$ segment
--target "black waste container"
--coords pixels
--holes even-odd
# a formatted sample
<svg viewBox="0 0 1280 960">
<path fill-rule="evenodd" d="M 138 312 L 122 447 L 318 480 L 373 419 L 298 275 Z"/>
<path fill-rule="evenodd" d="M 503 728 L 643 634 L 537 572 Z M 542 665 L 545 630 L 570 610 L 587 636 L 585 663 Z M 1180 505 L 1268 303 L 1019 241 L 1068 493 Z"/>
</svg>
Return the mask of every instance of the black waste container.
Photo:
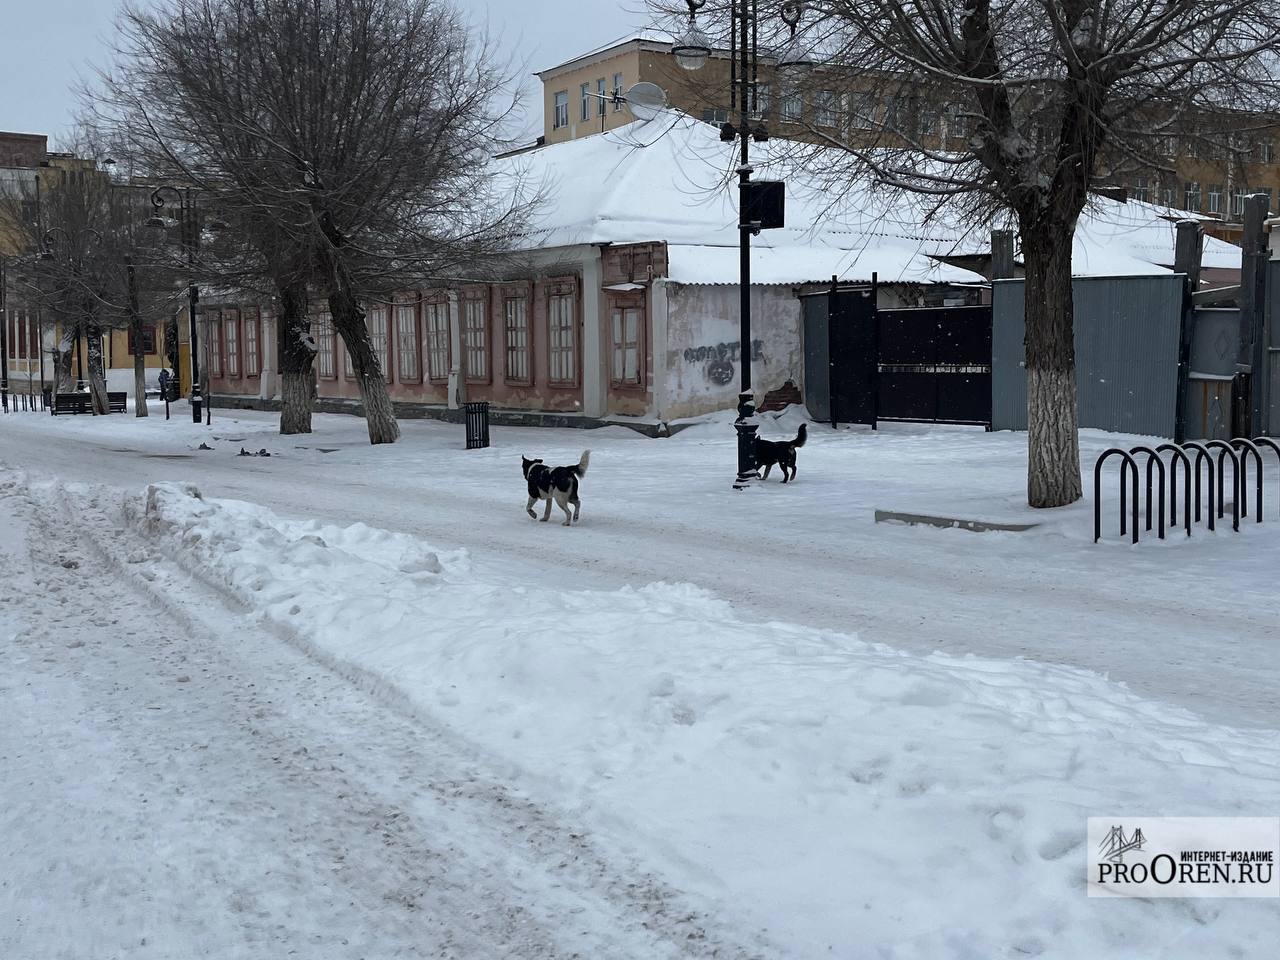
<svg viewBox="0 0 1280 960">
<path fill-rule="evenodd" d="M 486 448 L 490 445 L 489 434 L 489 403 L 485 401 L 464 403 L 466 434 L 466 449 Z"/>
</svg>

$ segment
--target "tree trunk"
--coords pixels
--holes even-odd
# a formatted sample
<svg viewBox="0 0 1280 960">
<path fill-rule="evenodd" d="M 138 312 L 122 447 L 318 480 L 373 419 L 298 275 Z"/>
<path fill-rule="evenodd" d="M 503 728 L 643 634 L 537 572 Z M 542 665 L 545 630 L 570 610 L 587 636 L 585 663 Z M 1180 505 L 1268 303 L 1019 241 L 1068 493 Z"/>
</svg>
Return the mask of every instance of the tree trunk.
<svg viewBox="0 0 1280 960">
<path fill-rule="evenodd" d="M 349 288 L 345 286 L 330 289 L 328 300 L 334 324 L 352 360 L 352 365 L 362 398 L 371 444 L 392 443 L 399 439 L 400 431 L 381 367 L 370 342 L 363 310 Z"/>
<path fill-rule="evenodd" d="M 127 271 L 128 305 L 131 332 L 133 336 L 134 346 L 135 414 L 138 418 L 148 417 L 148 412 L 145 394 L 146 390 L 145 369 L 145 353 L 143 339 L 143 329 L 139 313 L 136 273 L 131 257 L 125 257 Z"/>
<path fill-rule="evenodd" d="M 145 357 L 142 351 L 142 331 L 139 325 L 135 330 L 134 376 L 135 384 L 135 416 L 139 418 L 147 417 L 149 413 L 145 394 L 146 390 Z"/>
<path fill-rule="evenodd" d="M 1071 278 L 1071 224 L 1059 224 L 1051 218 L 1022 228 L 1022 235 L 1025 269 L 1025 344 L 1028 414 L 1028 503 L 1037 509 L 1071 504 L 1082 497 L 1078 432 L 1078 404 L 1074 346 L 1072 285 Z"/>
<path fill-rule="evenodd" d="M 306 291 L 304 284 L 278 286 L 281 309 L 277 319 L 277 342 L 282 369 L 280 434 L 285 435 L 311 433 L 313 404 L 312 371 L 315 352 L 315 342 L 311 335 Z"/>
<path fill-rule="evenodd" d="M 53 379 L 54 393 L 67 393 L 72 391 L 74 387 L 73 364 L 73 355 L 70 349 L 54 347 L 51 351 L 53 370 Z"/>
<path fill-rule="evenodd" d="M 89 384 L 93 410 L 95 415 L 105 415 L 110 412 L 108 402 L 104 368 L 104 359 L 102 349 L 102 329 L 96 322 L 91 321 L 86 324 L 86 333 L 89 374 Z"/>
</svg>

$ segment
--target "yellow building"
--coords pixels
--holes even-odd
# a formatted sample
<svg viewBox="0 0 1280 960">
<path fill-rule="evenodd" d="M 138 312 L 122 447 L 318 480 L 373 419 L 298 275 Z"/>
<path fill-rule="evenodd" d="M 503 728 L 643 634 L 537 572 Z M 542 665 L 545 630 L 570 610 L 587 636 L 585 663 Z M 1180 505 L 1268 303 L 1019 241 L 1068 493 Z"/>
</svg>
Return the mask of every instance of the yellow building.
<svg viewBox="0 0 1280 960">
<path fill-rule="evenodd" d="M 654 33 L 641 33 L 612 42 L 535 74 L 541 82 L 544 117 L 542 143 L 551 144 L 593 135 L 635 120 L 625 106 L 612 102 L 612 95 L 644 80 L 665 90 L 670 107 L 715 125 L 737 118 L 730 115 L 730 58 L 728 50 L 714 50 L 703 68 L 693 73 L 676 64 L 670 38 Z M 1225 133 L 1219 137 L 1200 130 L 1198 138 L 1153 137 L 1153 166 L 1170 167 L 1173 173 L 1130 174 L 1117 186 L 1134 199 L 1218 218 L 1222 223 L 1209 231 L 1232 242 L 1238 241 L 1244 196 L 1262 191 L 1272 197 L 1271 211 L 1280 210 L 1280 129 L 1279 125 L 1244 135 Z M 803 91 L 779 83 L 771 59 L 762 55 L 757 79 L 759 105 L 770 135 L 808 140 L 832 136 L 853 143 L 870 143 L 878 122 L 891 110 L 899 117 L 910 115 L 922 144 L 942 150 L 960 148 L 968 135 L 961 111 L 948 104 L 921 104 L 906 91 L 855 91 L 836 67 L 817 67 L 805 82 Z"/>
</svg>

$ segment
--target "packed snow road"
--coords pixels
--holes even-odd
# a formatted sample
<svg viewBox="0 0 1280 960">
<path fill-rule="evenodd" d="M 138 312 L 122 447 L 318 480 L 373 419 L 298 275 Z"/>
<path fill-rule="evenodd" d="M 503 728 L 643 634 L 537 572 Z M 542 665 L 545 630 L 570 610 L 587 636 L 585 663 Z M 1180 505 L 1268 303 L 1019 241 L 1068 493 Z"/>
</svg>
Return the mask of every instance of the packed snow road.
<svg viewBox="0 0 1280 960">
<path fill-rule="evenodd" d="M 1092 546 L 1090 503 L 1055 512 L 1042 529 L 1023 536 L 895 527 L 872 522 L 877 508 L 1039 522 L 1047 520 L 1020 506 L 1025 479 L 1025 436 L 902 426 L 871 435 L 814 429 L 800 454 L 798 483 L 785 487 L 773 480 L 737 497 L 726 487 L 735 459 L 731 427 L 720 422 L 692 428 L 669 440 L 649 441 L 621 427 L 592 431 L 495 428 L 491 450 L 462 451 L 460 425 L 406 420 L 400 444 L 370 448 L 358 418 L 318 415 L 312 436 L 278 437 L 275 414 L 217 410 L 213 428 L 193 427 L 180 405 L 173 421 L 12 416 L 0 419 L 0 461 L 63 477 L 134 491 L 153 480 L 194 481 L 208 495 L 261 503 L 289 517 L 371 525 L 417 535 L 443 546 L 466 547 L 477 560 L 523 564 L 531 584 L 609 587 L 684 580 L 708 589 L 751 617 L 841 630 L 906 650 L 1028 658 L 1086 668 L 1123 681 L 1143 696 L 1178 704 L 1219 723 L 1266 727 L 1280 723 L 1280 631 L 1274 613 L 1274 571 L 1280 564 L 1280 523 L 1270 522 L 1235 535 L 1197 530 L 1193 540 Z M 519 454 L 573 463 L 587 445 L 596 448 L 583 489 L 582 525 L 570 531 L 535 524 L 525 516 Z M 1083 462 L 1117 437 L 1085 433 Z M 1268 463 L 1268 513 L 1275 513 L 1280 477 Z M 771 436 L 795 433 L 796 418 L 762 428 Z M 271 451 L 271 459 L 238 457 L 240 448 Z"/>
<path fill-rule="evenodd" d="M 0 771 L 0 956 L 10 960 L 214 957 L 717 957 L 757 955 L 727 942 L 694 905 L 632 865 L 597 853 L 588 834 L 500 781 L 451 734 L 362 691 L 268 631 L 260 621 L 154 554 L 148 543 L 120 525 L 119 498 L 81 487 L 72 493 L 0 468 Z"/>
</svg>

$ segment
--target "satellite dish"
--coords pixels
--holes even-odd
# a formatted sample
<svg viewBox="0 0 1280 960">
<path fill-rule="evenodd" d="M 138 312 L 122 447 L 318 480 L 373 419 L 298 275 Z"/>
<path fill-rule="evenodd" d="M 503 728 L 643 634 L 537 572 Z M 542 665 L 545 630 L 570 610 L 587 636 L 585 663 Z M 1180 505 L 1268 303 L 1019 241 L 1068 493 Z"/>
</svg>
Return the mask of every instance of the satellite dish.
<svg viewBox="0 0 1280 960">
<path fill-rule="evenodd" d="M 623 95 L 623 99 L 632 115 L 639 120 L 647 122 L 659 116 L 668 106 L 667 96 L 664 90 L 656 84 L 646 81 L 641 81 L 630 87 Z"/>
</svg>

